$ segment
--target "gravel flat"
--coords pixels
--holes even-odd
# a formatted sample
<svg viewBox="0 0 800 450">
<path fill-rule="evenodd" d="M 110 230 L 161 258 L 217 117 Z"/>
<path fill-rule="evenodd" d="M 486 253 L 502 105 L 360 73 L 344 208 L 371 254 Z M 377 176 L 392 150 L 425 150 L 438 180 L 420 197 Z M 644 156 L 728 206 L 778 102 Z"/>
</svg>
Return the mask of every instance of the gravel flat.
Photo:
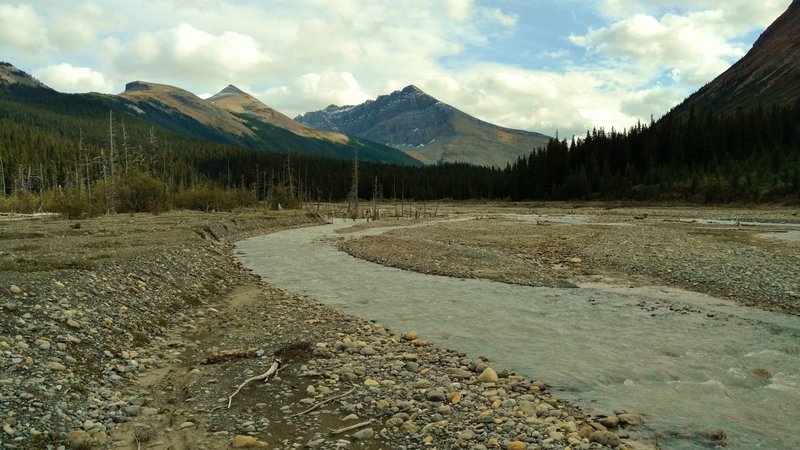
<svg viewBox="0 0 800 450">
<path fill-rule="evenodd" d="M 486 212 L 471 220 L 442 221 L 428 226 L 394 230 L 381 235 L 342 241 L 340 248 L 354 256 L 382 264 L 420 272 L 456 277 L 483 278 L 524 285 L 563 287 L 598 281 L 625 284 L 667 285 L 729 299 L 748 306 L 800 315 L 800 242 L 792 238 L 800 227 L 796 209 L 635 208 L 517 208 L 502 214 Z"/>
<path fill-rule="evenodd" d="M 77 222 L 53 217 L 6 217 L 0 225 L 0 449 L 174 448 L 179 449 L 265 448 L 360 448 L 365 449 L 480 448 L 653 448 L 637 432 L 643 418 L 632 412 L 618 411 L 591 417 L 549 393 L 546 384 L 510 373 L 484 359 L 436 346 L 411 330 L 393 330 L 325 306 L 314 299 L 279 290 L 260 281 L 236 262 L 232 243 L 250 236 L 319 223 L 320 217 L 299 212 L 265 213 L 256 211 L 233 214 L 171 213 L 160 215 L 115 215 Z M 246 384 L 234 398 L 229 396 L 248 379 L 266 372 L 277 360 L 281 362 L 276 376 Z M 713 440 L 720 437 L 711 433 L 696 439 Z"/>
</svg>

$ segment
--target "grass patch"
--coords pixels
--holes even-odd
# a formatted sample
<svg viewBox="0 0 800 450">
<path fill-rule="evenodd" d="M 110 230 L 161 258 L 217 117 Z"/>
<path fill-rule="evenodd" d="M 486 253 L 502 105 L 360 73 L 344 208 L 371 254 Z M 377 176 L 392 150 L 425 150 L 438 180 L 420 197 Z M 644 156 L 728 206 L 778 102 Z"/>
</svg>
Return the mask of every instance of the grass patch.
<svg viewBox="0 0 800 450">
<path fill-rule="evenodd" d="M 10 232 L 0 231 L 0 240 L 8 240 L 29 239 L 42 238 L 47 236 L 47 234 L 43 232 Z"/>
<path fill-rule="evenodd" d="M 110 241 L 102 240 L 100 241 L 91 241 L 84 244 L 81 246 L 87 249 L 106 249 L 117 248 L 121 247 L 122 243 L 118 241 Z"/>
<path fill-rule="evenodd" d="M 16 258 L 12 260 L 6 259 L 0 261 L 0 272 L 18 272 L 23 273 L 42 272 L 60 270 L 94 270 L 97 266 L 90 261 L 78 260 L 65 261 L 42 258 L 33 259 L 25 258 Z"/>
</svg>

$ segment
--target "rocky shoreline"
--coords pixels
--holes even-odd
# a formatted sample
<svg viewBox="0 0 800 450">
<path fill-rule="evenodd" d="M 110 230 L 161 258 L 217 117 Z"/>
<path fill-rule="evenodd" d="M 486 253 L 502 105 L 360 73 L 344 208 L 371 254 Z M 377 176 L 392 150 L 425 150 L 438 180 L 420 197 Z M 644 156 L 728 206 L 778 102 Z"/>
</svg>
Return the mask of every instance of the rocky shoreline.
<svg viewBox="0 0 800 450">
<path fill-rule="evenodd" d="M 250 212 L 239 214 L 170 213 L 159 216 L 110 216 L 77 223 L 52 217 L 0 222 L 0 363 L 0 449 L 95 448 L 411 448 L 648 448 L 636 440 L 642 417 L 621 411 L 606 417 L 587 418 L 575 406 L 549 395 L 546 385 L 491 367 L 488 360 L 431 345 L 413 332 L 393 330 L 332 309 L 314 300 L 265 285 L 235 263 L 231 243 L 249 236 L 318 223 L 319 218 L 303 214 Z M 247 378 L 263 373 L 279 358 L 283 364 L 276 377 L 245 386 L 227 409 L 230 394 Z M 240 355 L 207 365 L 214 355 Z"/>
</svg>

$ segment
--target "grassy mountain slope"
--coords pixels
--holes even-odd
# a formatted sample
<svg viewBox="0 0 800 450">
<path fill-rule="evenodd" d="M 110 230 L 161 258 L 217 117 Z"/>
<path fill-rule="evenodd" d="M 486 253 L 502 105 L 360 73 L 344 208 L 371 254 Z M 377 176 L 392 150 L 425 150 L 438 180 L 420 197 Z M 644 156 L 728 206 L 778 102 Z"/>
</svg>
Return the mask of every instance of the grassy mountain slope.
<svg viewBox="0 0 800 450">
<path fill-rule="evenodd" d="M 739 108 L 747 109 L 760 105 L 765 108 L 776 106 L 793 106 L 800 98 L 800 0 L 794 0 L 787 10 L 772 24 L 762 34 L 747 54 L 730 68 L 687 99 L 673 110 L 677 114 L 688 114 L 692 107 L 699 115 L 707 112 L 718 113 L 733 113 Z"/>
</svg>

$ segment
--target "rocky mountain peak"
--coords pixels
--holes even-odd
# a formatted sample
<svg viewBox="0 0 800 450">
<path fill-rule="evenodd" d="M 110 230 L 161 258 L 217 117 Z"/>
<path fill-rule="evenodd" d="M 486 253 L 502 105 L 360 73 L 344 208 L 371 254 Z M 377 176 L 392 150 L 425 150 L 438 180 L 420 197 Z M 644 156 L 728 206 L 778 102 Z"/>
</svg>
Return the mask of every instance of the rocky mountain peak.
<svg viewBox="0 0 800 450">
<path fill-rule="evenodd" d="M 231 84 L 229 85 L 213 96 L 214 97 L 218 97 L 226 95 L 250 95 L 237 87 Z"/>
<path fill-rule="evenodd" d="M 450 162 L 467 162 L 480 165 L 503 167 L 506 163 L 545 145 L 548 138 L 541 134 L 503 128 L 484 122 L 432 97 L 413 84 L 404 88 L 354 106 L 340 106 L 331 105 L 322 110 L 309 112 L 294 119 L 315 128 L 336 131 L 364 138 L 399 149 L 425 163 Z"/>
<path fill-rule="evenodd" d="M 27 73 L 6 62 L 0 62 L 0 84 L 17 85 L 32 87 L 44 88 L 49 89 L 48 87 Z"/>
<path fill-rule="evenodd" d="M 423 94 L 427 95 L 426 93 L 416 86 L 412 84 L 407 86 L 401 90 L 402 93 L 407 94 Z"/>
<path fill-rule="evenodd" d="M 126 84 L 124 92 L 130 93 L 135 92 L 147 91 L 151 89 L 151 87 L 149 83 L 141 81 L 133 81 Z"/>
</svg>

